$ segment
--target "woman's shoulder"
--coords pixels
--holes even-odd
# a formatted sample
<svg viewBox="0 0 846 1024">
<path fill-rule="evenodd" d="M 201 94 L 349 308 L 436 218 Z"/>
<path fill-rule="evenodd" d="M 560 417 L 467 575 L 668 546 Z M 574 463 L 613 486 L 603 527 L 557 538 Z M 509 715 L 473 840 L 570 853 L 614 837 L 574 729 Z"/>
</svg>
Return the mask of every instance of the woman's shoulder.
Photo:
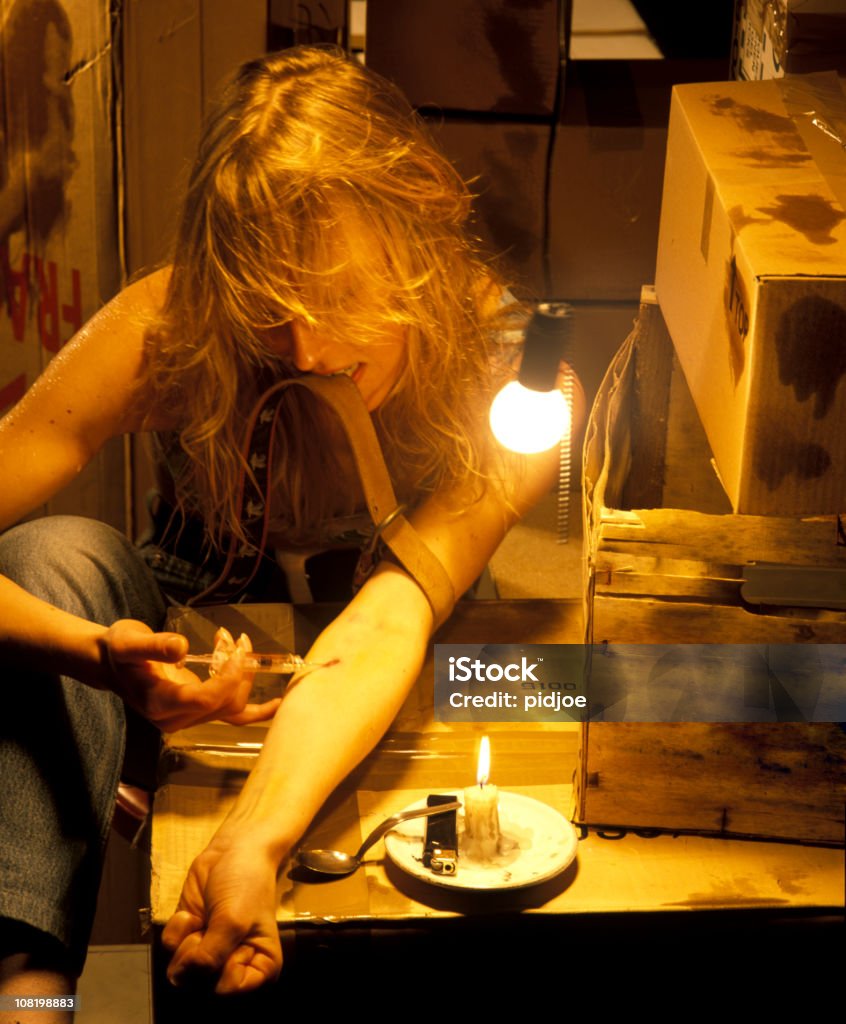
<svg viewBox="0 0 846 1024">
<path fill-rule="evenodd" d="M 137 276 L 121 290 L 112 302 L 126 308 L 127 313 L 135 313 L 142 317 L 155 318 L 161 314 L 165 301 L 171 274 L 171 267 L 166 265 Z"/>
<path fill-rule="evenodd" d="M 151 418 L 157 421 L 152 428 L 167 425 L 155 409 L 154 396 L 139 394 L 139 386 L 144 378 L 146 338 L 150 327 L 160 316 L 169 278 L 169 268 L 163 268 L 140 278 L 127 285 L 88 320 L 48 367 L 50 375 L 73 373 L 93 402 L 102 401 L 113 417 L 121 418 L 124 430 L 152 429 L 147 424 Z"/>
<path fill-rule="evenodd" d="M 136 400 L 141 417 L 139 429 L 161 431 L 174 429 L 178 424 L 173 408 L 161 408 L 156 399 L 156 394 L 147 377 L 147 361 L 149 354 L 149 346 L 153 344 L 164 319 L 163 315 L 171 276 L 171 267 L 166 265 L 139 276 L 123 288 L 114 301 L 118 318 L 122 324 L 126 339 L 137 362 L 137 372 L 135 376 Z"/>
<path fill-rule="evenodd" d="M 94 347 L 100 339 L 115 338 L 116 334 L 131 349 L 141 350 L 148 327 L 160 318 L 165 300 L 170 274 L 170 267 L 163 267 L 135 279 L 126 285 L 112 298 L 108 301 L 86 322 L 71 342 L 75 347 Z"/>
</svg>

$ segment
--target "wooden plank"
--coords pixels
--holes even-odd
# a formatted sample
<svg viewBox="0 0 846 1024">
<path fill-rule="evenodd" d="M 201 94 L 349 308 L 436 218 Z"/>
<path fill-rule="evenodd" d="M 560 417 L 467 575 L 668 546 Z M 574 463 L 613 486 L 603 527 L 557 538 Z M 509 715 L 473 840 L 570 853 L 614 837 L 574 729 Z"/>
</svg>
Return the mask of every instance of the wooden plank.
<svg viewBox="0 0 846 1024">
<path fill-rule="evenodd" d="M 604 583 L 608 586 L 616 575 L 625 574 L 638 574 L 661 577 L 701 577 L 716 581 L 742 582 L 745 577 L 745 567 L 736 565 L 702 561 L 690 556 L 691 552 L 685 552 L 686 557 L 677 558 L 663 557 L 663 548 L 657 552 L 649 551 L 644 555 L 625 547 L 618 551 L 602 552 L 598 554 L 594 572 L 598 584 Z"/>
<path fill-rule="evenodd" d="M 667 548 L 666 557 L 690 557 L 693 552 L 698 560 L 744 565 L 751 561 L 780 562 L 799 565 L 846 565 L 846 546 L 838 544 L 836 517 L 790 518 L 744 516 L 714 516 L 687 510 L 663 509 L 638 509 L 637 522 L 613 520 L 600 522 L 597 552 L 623 550 L 626 545 L 662 546 Z"/>
<path fill-rule="evenodd" d="M 846 797 L 846 735 L 838 725 L 795 723 L 762 724 L 678 723 L 592 723 L 582 728 L 585 767 L 579 778 L 576 804 L 578 821 L 585 824 L 775 838 L 839 845 L 844 844 L 844 801 Z"/>
<path fill-rule="evenodd" d="M 606 572 L 599 570 L 596 575 L 595 588 L 595 599 L 600 600 L 610 597 L 633 598 L 639 596 L 654 597 L 657 591 L 665 599 L 686 598 L 700 603 L 721 604 L 739 604 L 741 580 L 717 579 L 694 575 L 671 575 L 666 573 Z"/>
<path fill-rule="evenodd" d="M 605 597 L 600 594 L 594 597 L 589 642 L 644 643 L 826 643 L 839 644 L 846 643 L 846 617 L 841 613 L 803 609 L 795 615 L 788 608 L 779 614 L 757 614 L 740 607 L 642 597 L 625 598 Z"/>
</svg>

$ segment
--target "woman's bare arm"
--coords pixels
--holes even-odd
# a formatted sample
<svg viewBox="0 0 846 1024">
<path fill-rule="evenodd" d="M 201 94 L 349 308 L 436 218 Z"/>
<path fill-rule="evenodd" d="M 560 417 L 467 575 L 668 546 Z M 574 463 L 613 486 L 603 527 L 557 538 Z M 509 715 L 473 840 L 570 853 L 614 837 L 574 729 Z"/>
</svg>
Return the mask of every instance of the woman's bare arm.
<svg viewBox="0 0 846 1024">
<path fill-rule="evenodd" d="M 167 272 L 160 272 L 129 287 L 104 307 L 59 353 L 18 404 L 0 422 L 0 529 L 6 529 L 68 485 L 108 439 L 138 429 L 152 418 L 154 425 L 165 425 L 168 417 L 137 397 L 137 383 L 142 367 L 145 325 L 162 300 Z M 4 659 L 25 666 L 63 673 L 95 687 L 112 689 L 162 728 L 173 729 L 218 716 L 247 721 L 266 716 L 273 708 L 247 708 L 249 681 L 236 659 L 223 678 L 216 677 L 211 687 L 176 665 L 187 649 L 186 641 L 175 634 L 155 633 L 142 623 L 126 622 L 103 627 L 53 607 L 0 576 L 0 650 Z"/>
<path fill-rule="evenodd" d="M 144 323 L 160 300 L 161 279 L 156 274 L 127 288 L 106 305 L 57 354 L 15 407 L 0 422 L 0 476 L 6 483 L 0 494 L 0 529 L 6 529 L 24 515 L 32 511 L 69 484 L 109 438 L 140 429 L 146 410 L 136 397 L 136 384 L 142 367 Z"/>
<path fill-rule="evenodd" d="M 220 993 L 253 988 L 276 976 L 282 964 L 275 917 L 274 875 L 333 789 L 374 747 L 394 719 L 421 670 L 433 624 L 432 608 L 416 582 L 400 567 L 384 562 L 351 602 L 321 635 L 308 653 L 309 660 L 333 664 L 310 673 L 289 688 L 271 726 L 260 757 L 233 809 L 208 847 L 192 864 L 178 909 L 165 930 L 164 941 L 174 952 L 169 975 L 176 983 L 189 975 L 208 974 Z M 552 486 L 557 470 L 557 451 L 519 460 L 511 477 L 499 486 L 490 486 L 481 500 L 463 503 L 461 494 L 433 498 L 411 516 L 416 529 L 447 570 L 457 594 L 464 593 L 478 577 L 509 527 Z"/>
</svg>

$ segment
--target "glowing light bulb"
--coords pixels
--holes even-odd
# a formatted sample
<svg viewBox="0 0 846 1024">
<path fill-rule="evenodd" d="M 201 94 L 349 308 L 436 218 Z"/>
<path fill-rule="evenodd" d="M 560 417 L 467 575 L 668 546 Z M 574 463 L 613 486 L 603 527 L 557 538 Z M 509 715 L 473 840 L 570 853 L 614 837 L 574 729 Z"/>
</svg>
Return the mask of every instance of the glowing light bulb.
<svg viewBox="0 0 846 1024">
<path fill-rule="evenodd" d="M 559 389 L 543 392 L 528 388 L 516 381 L 510 381 L 494 398 L 490 411 L 490 424 L 495 437 L 503 446 L 517 453 L 526 454 L 538 453 L 552 448 L 570 430 L 571 414 L 567 401 Z"/>
</svg>

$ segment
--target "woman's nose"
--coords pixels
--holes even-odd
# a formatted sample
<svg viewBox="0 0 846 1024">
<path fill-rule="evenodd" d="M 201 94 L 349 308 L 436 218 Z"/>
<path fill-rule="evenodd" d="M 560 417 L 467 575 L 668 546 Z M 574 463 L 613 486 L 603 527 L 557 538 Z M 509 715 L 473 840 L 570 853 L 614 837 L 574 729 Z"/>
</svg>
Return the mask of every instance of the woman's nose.
<svg viewBox="0 0 846 1024">
<path fill-rule="evenodd" d="M 293 346 L 293 363 L 300 372 L 313 372 L 320 369 L 321 358 L 326 344 L 326 340 L 321 338 L 319 333 L 300 321 L 292 321 L 290 327 Z"/>
</svg>

